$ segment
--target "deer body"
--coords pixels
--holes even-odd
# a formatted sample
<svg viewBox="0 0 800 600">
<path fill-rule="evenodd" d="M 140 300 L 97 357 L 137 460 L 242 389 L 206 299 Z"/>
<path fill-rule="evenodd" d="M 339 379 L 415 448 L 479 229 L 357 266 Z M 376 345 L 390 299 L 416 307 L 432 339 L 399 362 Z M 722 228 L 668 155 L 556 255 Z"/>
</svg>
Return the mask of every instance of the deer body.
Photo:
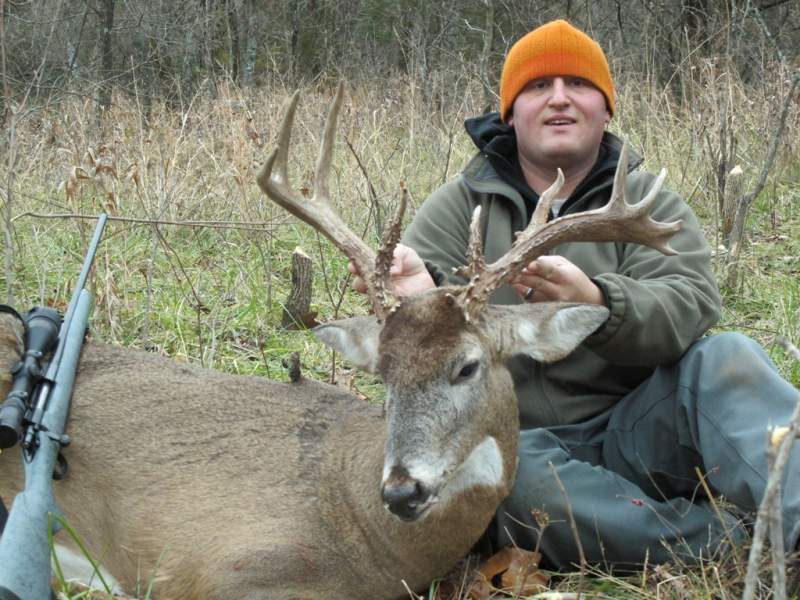
<svg viewBox="0 0 800 600">
<path fill-rule="evenodd" d="M 405 596 L 403 580 L 414 590 L 446 572 L 465 555 L 486 527 L 498 503 L 509 492 L 516 460 L 516 404 L 508 375 L 498 374 L 506 405 L 499 423 L 486 423 L 497 435 L 504 434 L 504 475 L 493 485 L 469 485 L 421 521 L 403 522 L 384 509 L 380 493 L 386 430 L 381 410 L 334 386 L 307 380 L 285 384 L 254 377 L 234 376 L 186 365 L 140 351 L 89 342 L 84 348 L 73 398 L 73 409 L 68 430 L 74 442 L 64 451 L 71 467 L 67 479 L 55 483 L 57 503 L 95 556 L 127 590 L 145 587 L 155 573 L 157 598 L 295 598 L 299 599 L 396 598 Z M 0 495 L 9 500 L 22 485 L 21 460 L 16 452 L 0 458 Z M 16 361 L 16 348 L 6 343 L 0 352 L 5 369 Z M 11 327 L 11 319 L 3 316 L 2 325 Z"/>
</svg>

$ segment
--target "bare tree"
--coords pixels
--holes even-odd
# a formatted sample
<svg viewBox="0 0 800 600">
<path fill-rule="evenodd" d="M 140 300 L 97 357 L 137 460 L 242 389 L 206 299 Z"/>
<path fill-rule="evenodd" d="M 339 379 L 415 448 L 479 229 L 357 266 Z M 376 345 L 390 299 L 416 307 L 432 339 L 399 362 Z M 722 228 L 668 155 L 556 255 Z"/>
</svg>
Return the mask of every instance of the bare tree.
<svg viewBox="0 0 800 600">
<path fill-rule="evenodd" d="M 110 108 L 111 104 L 112 83 L 114 74 L 112 36 L 114 24 L 115 6 L 115 0 L 101 0 L 101 11 L 98 16 L 100 20 L 101 35 L 99 39 L 99 43 L 101 58 L 101 63 L 99 80 L 100 84 L 98 91 L 98 107 L 99 115 L 101 115 Z"/>
</svg>

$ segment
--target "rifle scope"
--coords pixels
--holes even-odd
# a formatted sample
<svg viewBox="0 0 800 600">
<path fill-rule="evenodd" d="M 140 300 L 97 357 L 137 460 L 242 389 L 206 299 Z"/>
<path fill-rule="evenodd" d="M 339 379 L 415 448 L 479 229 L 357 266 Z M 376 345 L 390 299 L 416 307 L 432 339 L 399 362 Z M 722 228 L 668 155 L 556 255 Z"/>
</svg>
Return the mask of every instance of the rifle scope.
<svg viewBox="0 0 800 600">
<path fill-rule="evenodd" d="M 12 370 L 13 380 L 11 390 L 0 408 L 0 449 L 12 448 L 20 439 L 26 413 L 29 408 L 29 400 L 34 387 L 43 380 L 42 358 L 53 350 L 56 344 L 61 323 L 61 317 L 55 309 L 44 307 L 34 307 L 25 316 L 25 352 L 22 359 Z"/>
</svg>

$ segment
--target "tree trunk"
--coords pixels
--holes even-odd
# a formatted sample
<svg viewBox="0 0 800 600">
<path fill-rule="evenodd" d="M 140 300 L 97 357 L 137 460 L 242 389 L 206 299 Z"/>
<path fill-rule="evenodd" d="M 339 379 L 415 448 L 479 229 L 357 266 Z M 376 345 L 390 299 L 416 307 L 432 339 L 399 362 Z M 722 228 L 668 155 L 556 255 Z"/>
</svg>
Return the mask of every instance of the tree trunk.
<svg viewBox="0 0 800 600">
<path fill-rule="evenodd" d="M 90 10 L 90 5 L 87 1 L 76 40 L 69 39 L 67 42 L 68 63 L 67 68 L 67 79 L 70 80 L 74 74 L 79 72 L 78 56 L 83 34 Z"/>
<path fill-rule="evenodd" d="M 240 75 L 240 66 L 239 62 L 240 52 L 240 38 L 238 16 L 237 3 L 233 0 L 227 0 L 227 16 L 228 38 L 229 68 L 231 80 L 238 82 Z"/>
<path fill-rule="evenodd" d="M 484 114 L 490 112 L 495 103 L 493 91 L 493 86 L 490 82 L 489 73 L 489 68 L 491 60 L 491 54 L 494 41 L 494 0 L 484 0 L 486 7 L 486 11 L 483 38 L 483 46 L 479 63 L 479 75 L 482 87 L 482 92 L 483 99 L 482 106 Z"/>
<path fill-rule="evenodd" d="M 255 66 L 257 57 L 258 45 L 258 32 L 257 9 L 255 4 L 255 0 L 245 0 L 244 5 L 243 25 L 244 25 L 243 39 L 242 76 L 242 85 L 246 87 L 254 87 L 254 80 Z"/>
<path fill-rule="evenodd" d="M 213 57 L 213 50 L 215 35 L 215 19 L 213 15 L 213 0 L 199 0 L 202 22 L 202 64 L 204 73 L 208 75 L 212 75 L 214 70 Z"/>
<path fill-rule="evenodd" d="M 102 33 L 100 38 L 101 50 L 101 69 L 100 84 L 98 96 L 98 107 L 100 116 L 111 107 L 111 103 L 113 68 L 113 56 L 112 35 L 114 20 L 115 4 L 115 0 L 102 0 L 101 4 L 102 10 L 100 15 L 102 28 Z"/>
<path fill-rule="evenodd" d="M 2 80 L 2 97 L 0 107 L 0 124 L 6 125 L 10 110 L 10 90 L 8 80 L 6 62 L 6 48 L 5 25 L 5 4 L 4 0 L 0 0 L 0 77 Z"/>
</svg>

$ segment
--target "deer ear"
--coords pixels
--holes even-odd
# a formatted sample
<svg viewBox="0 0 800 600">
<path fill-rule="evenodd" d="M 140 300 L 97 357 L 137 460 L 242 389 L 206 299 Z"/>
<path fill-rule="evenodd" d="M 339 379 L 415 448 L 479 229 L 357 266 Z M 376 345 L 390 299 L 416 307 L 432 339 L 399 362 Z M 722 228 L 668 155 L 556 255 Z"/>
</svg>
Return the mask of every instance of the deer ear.
<svg viewBox="0 0 800 600">
<path fill-rule="evenodd" d="M 607 320 L 610 311 L 604 306 L 555 302 L 549 302 L 506 306 L 488 306 L 485 318 L 486 332 L 494 342 L 504 357 L 522 353 L 528 355 L 539 362 L 554 362 L 566 356 Z"/>
<path fill-rule="evenodd" d="M 373 315 L 369 317 L 355 317 L 331 322 L 315 327 L 313 331 L 317 338 L 332 349 L 340 353 L 349 361 L 359 368 L 372 373 L 377 372 L 379 338 L 382 326 Z"/>
</svg>

